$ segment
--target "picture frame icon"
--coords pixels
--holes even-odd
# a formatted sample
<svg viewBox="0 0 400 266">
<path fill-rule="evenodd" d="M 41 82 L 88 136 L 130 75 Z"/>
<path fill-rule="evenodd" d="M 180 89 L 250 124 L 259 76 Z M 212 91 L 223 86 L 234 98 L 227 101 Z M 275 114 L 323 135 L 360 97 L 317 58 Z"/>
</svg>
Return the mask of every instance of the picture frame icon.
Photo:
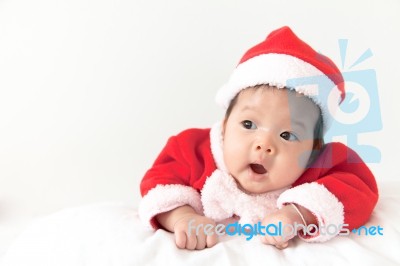
<svg viewBox="0 0 400 266">
<path fill-rule="evenodd" d="M 333 116 L 333 121 L 331 126 L 327 132 L 324 138 L 326 142 L 332 141 L 336 136 L 346 136 L 348 146 L 357 152 L 366 163 L 379 163 L 381 160 L 381 154 L 379 149 L 371 145 L 361 144 L 358 143 L 358 135 L 362 133 L 377 132 L 383 128 L 377 82 L 376 71 L 372 69 L 358 71 L 342 72 L 345 83 L 346 91 L 346 99 L 341 103 Z"/>
<path fill-rule="evenodd" d="M 361 158 L 367 163 L 379 163 L 381 160 L 381 152 L 377 147 L 366 144 L 360 144 L 358 140 L 360 134 L 380 131 L 383 127 L 377 81 L 376 71 L 373 69 L 363 69 L 365 70 L 345 71 L 340 72 L 343 77 L 346 94 L 342 102 L 340 96 L 330 82 L 323 76 L 318 76 L 290 79 L 286 81 L 286 86 L 290 88 L 307 85 L 315 87 L 315 94 L 319 94 L 317 98 L 328 106 L 328 112 L 322 115 L 331 122 L 328 126 L 324 136 L 325 144 L 334 141 L 336 137 L 345 137 L 347 146 L 356 151 Z M 344 68 L 346 56 L 348 39 L 338 39 L 340 51 L 342 68 Z M 372 51 L 368 49 L 348 68 L 350 69 L 373 56 Z M 317 54 L 319 60 L 326 60 L 324 57 Z"/>
</svg>

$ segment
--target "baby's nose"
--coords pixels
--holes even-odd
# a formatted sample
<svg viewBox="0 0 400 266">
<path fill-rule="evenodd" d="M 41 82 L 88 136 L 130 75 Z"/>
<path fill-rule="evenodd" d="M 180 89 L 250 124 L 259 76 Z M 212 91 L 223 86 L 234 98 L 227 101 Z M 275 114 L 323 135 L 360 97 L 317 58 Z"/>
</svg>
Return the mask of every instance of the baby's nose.
<svg viewBox="0 0 400 266">
<path fill-rule="evenodd" d="M 256 149 L 259 151 L 264 151 L 264 150 L 268 153 L 272 153 L 273 151 L 272 147 L 265 147 L 267 146 L 266 144 L 264 149 L 264 145 L 258 145 Z"/>
<path fill-rule="evenodd" d="M 265 152 L 270 155 L 275 154 L 276 150 L 276 148 L 271 137 L 266 136 L 262 136 L 262 138 L 259 138 L 257 142 L 256 143 L 255 148 L 257 152 Z"/>
</svg>

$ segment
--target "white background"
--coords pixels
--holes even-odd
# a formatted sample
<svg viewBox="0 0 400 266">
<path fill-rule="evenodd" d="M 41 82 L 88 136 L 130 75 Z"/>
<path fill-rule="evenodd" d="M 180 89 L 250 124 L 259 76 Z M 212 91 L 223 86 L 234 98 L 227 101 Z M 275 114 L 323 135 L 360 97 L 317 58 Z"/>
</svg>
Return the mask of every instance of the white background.
<svg viewBox="0 0 400 266">
<path fill-rule="evenodd" d="M 384 1 L 334 1 L 321 3 L 317 1 L 234 1 L 142 0 L 138 1 L 72 0 L 0 0 L 0 226 L 49 213 L 65 207 L 110 200 L 139 201 L 139 180 L 152 163 L 169 136 L 189 127 L 208 127 L 222 118 L 223 113 L 214 102 L 215 92 L 227 79 L 245 50 L 264 39 L 271 30 L 287 24 L 317 50 L 328 55 L 341 67 L 338 39 L 349 39 L 349 43 L 345 69 L 370 47 L 374 56 L 351 70 L 375 69 L 377 75 L 383 126 L 383 131 L 359 135 L 360 142 L 379 148 L 382 154 L 382 162 L 370 165 L 379 182 L 400 177 L 397 161 L 399 148 L 399 64 L 400 2 L 392 0 Z"/>
</svg>

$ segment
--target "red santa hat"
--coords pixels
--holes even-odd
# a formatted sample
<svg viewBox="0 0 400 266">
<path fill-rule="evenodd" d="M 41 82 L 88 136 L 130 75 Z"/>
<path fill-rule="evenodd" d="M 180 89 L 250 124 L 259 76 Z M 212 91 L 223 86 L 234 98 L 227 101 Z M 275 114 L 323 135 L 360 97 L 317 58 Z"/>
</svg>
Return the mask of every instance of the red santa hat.
<svg viewBox="0 0 400 266">
<path fill-rule="evenodd" d="M 228 82 L 217 93 L 216 100 L 218 104 L 227 109 L 232 99 L 242 90 L 249 87 L 264 84 L 281 88 L 285 87 L 300 93 L 310 98 L 320 107 L 323 118 L 325 132 L 332 121 L 332 116 L 338 106 L 345 96 L 344 81 L 340 71 L 332 61 L 327 57 L 318 53 L 311 47 L 295 35 L 289 27 L 285 26 L 270 33 L 264 41 L 251 48 L 246 52 L 233 72 Z"/>
</svg>

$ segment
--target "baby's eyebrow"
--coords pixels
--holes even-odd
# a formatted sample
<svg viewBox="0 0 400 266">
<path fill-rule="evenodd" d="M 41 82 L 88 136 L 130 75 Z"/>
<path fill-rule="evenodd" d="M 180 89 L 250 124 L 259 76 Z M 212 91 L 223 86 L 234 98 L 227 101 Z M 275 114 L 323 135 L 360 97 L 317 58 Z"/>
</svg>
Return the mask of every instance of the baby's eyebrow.
<svg viewBox="0 0 400 266">
<path fill-rule="evenodd" d="M 253 110 L 252 106 L 251 106 L 247 104 L 244 106 L 243 106 L 241 111 L 252 110 Z"/>
<path fill-rule="evenodd" d="M 246 104 L 247 105 L 244 105 L 241 109 L 241 111 L 244 111 L 249 110 L 254 111 L 255 110 L 254 106 Z"/>
<path fill-rule="evenodd" d="M 304 130 L 306 130 L 306 126 L 304 122 L 297 120 L 291 120 L 291 123 L 292 125 L 296 125 L 300 127 Z"/>
</svg>

